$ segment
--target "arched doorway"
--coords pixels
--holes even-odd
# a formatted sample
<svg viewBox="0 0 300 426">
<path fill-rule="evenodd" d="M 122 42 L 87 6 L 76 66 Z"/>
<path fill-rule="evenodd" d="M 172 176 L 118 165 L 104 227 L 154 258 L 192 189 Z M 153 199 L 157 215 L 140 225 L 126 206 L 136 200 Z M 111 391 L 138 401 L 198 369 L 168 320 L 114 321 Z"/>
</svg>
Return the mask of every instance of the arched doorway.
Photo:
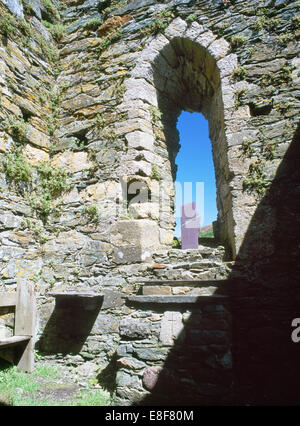
<svg viewBox="0 0 300 426">
<path fill-rule="evenodd" d="M 228 178 L 230 174 L 228 167 L 226 138 L 225 137 L 223 103 L 222 98 L 220 74 L 215 60 L 205 48 L 196 42 L 184 37 L 174 37 L 160 52 L 152 63 L 154 82 L 158 96 L 158 109 L 160 113 L 161 120 L 154 123 L 154 131 L 156 143 L 160 150 L 165 149 L 168 153 L 168 159 L 165 163 L 164 170 L 170 172 L 163 174 L 165 187 L 172 187 L 176 174 L 176 165 L 175 161 L 179 148 L 179 137 L 176 125 L 178 117 L 182 110 L 193 112 L 202 113 L 209 123 L 209 134 L 212 145 L 217 191 L 218 225 L 218 237 L 231 251 L 234 244 L 232 229 L 232 206 Z"/>
<path fill-rule="evenodd" d="M 227 141 L 235 140 L 237 130 L 242 128 L 243 118 L 235 117 L 235 85 L 233 73 L 237 65 L 237 56 L 230 52 L 230 46 L 223 38 L 219 39 L 210 31 L 204 31 L 202 26 L 194 22 L 190 27 L 178 17 L 170 25 L 165 32 L 154 37 L 142 51 L 129 79 L 124 82 L 126 88 L 123 101 L 119 108 L 122 112 L 126 111 L 129 119 L 126 123 L 128 149 L 120 170 L 120 175 L 134 175 L 149 179 L 149 186 L 154 182 L 159 182 L 160 216 L 158 222 L 160 244 L 170 246 L 173 240 L 175 223 L 174 216 L 174 181 L 176 177 L 176 167 L 175 160 L 179 147 L 179 136 L 176 127 L 176 122 L 182 110 L 202 113 L 209 123 L 209 136 L 211 140 L 216 181 L 218 218 L 216 227 L 219 241 L 224 244 L 230 257 L 235 258 L 248 226 L 253 209 L 245 199 L 242 188 L 242 180 L 248 169 L 247 165 L 238 160 L 239 152 L 235 144 Z M 152 196 L 158 195 L 151 189 Z"/>
</svg>

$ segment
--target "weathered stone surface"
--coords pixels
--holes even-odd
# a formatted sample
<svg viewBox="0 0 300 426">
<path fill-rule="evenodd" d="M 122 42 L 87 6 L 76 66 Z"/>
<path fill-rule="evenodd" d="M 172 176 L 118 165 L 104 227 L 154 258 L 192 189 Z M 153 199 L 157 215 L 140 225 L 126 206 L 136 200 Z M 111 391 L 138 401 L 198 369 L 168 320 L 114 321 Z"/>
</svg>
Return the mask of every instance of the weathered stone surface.
<svg viewBox="0 0 300 426">
<path fill-rule="evenodd" d="M 177 339 L 183 331 L 182 315 L 178 312 L 174 311 L 165 312 L 161 322 L 160 340 L 163 345 L 172 346 L 174 343 L 174 339 Z"/>
<path fill-rule="evenodd" d="M 40 149 L 35 148 L 28 144 L 24 147 L 23 153 L 24 155 L 27 159 L 29 163 L 35 166 L 36 165 L 42 162 L 48 162 L 49 160 L 49 154 L 44 151 Z"/>
<path fill-rule="evenodd" d="M 147 390 L 151 390 L 150 391 L 154 389 L 156 384 L 157 384 L 159 377 L 160 372 L 161 374 L 162 368 L 163 367 L 149 367 L 145 369 L 143 375 L 143 384 Z"/>
<path fill-rule="evenodd" d="M 217 64 L 218 67 L 220 71 L 220 75 L 221 77 L 225 77 L 233 73 L 233 72 L 236 68 L 238 64 L 237 59 L 237 55 L 233 53 L 231 53 L 218 61 Z"/>
<path fill-rule="evenodd" d="M 120 368 L 124 368 L 132 370 L 138 370 L 145 367 L 146 365 L 145 363 L 134 358 L 131 358 L 126 357 L 118 359 L 117 363 Z"/>
<path fill-rule="evenodd" d="M 132 319 L 125 319 L 120 322 L 120 334 L 122 337 L 131 338 L 143 338 L 147 337 L 150 333 L 150 324 L 149 322 Z"/>
<path fill-rule="evenodd" d="M 28 130 L 26 134 L 26 138 L 30 143 L 43 149 L 47 149 L 47 151 L 50 147 L 50 137 L 45 134 L 41 132 L 34 127 L 32 125 L 28 124 Z"/>
<path fill-rule="evenodd" d="M 146 348 L 134 348 L 133 352 L 139 359 L 147 361 L 156 361 L 163 360 L 165 359 L 168 352 L 168 350 L 164 348 L 160 349 L 156 348 L 150 348 L 144 347 Z"/>
<path fill-rule="evenodd" d="M 148 103 L 152 105 L 157 106 L 157 98 L 155 88 L 143 79 L 139 78 L 140 79 L 132 79 L 134 78 L 126 80 L 126 86 L 127 90 L 124 96 L 124 101 L 129 102 L 132 100 L 138 99 Z"/>
<path fill-rule="evenodd" d="M 137 250 L 134 256 L 136 255 L 136 261 L 146 260 L 150 256 L 152 251 L 159 246 L 158 229 L 156 222 L 144 219 L 139 220 L 127 220 L 119 221 L 112 225 L 110 230 L 111 238 L 111 243 L 117 247 L 117 254 L 121 262 L 124 257 L 126 258 L 125 253 L 130 254 L 134 248 Z"/>
<path fill-rule="evenodd" d="M 128 147 L 136 149 L 146 149 L 152 151 L 153 151 L 154 145 L 154 137 L 149 134 L 141 132 L 142 131 L 137 131 L 126 134 L 126 139 L 128 143 Z"/>
<path fill-rule="evenodd" d="M 87 152 L 66 152 L 64 153 L 55 155 L 51 161 L 51 166 L 58 168 L 62 168 L 74 173 L 77 172 L 89 169 L 93 167 L 93 163 L 89 160 Z"/>
<path fill-rule="evenodd" d="M 117 182 L 111 181 L 107 181 L 104 183 L 98 183 L 93 185 L 89 185 L 85 190 L 81 191 L 80 195 L 84 201 L 89 201 L 93 202 L 102 200 L 106 200 L 110 199 L 115 201 L 117 197 L 121 192 L 121 185 Z"/>
<path fill-rule="evenodd" d="M 3 0 L 3 2 L 8 8 L 11 12 L 13 14 L 19 18 L 20 18 L 24 19 L 24 15 L 23 6 L 20 0 Z"/>
</svg>

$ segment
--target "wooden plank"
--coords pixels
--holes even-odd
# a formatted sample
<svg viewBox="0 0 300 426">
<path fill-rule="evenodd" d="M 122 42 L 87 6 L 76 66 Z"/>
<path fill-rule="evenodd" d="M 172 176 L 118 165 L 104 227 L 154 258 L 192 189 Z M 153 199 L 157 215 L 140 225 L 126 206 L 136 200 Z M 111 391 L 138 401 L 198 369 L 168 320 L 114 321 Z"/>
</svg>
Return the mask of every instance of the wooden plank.
<svg viewBox="0 0 300 426">
<path fill-rule="evenodd" d="M 18 283 L 17 293 L 18 297 L 17 301 L 15 319 L 15 335 L 28 335 L 32 336 L 27 345 L 18 362 L 18 371 L 32 372 L 34 365 L 35 324 L 36 312 L 36 300 L 33 283 L 25 280 L 19 280 Z"/>
<path fill-rule="evenodd" d="M 0 348 L 10 346 L 21 343 L 22 342 L 28 341 L 30 340 L 32 336 L 16 336 L 16 335 L 9 337 L 0 339 Z"/>
<path fill-rule="evenodd" d="M 17 292 L 10 292 L 12 293 L 6 292 L 0 292 L 0 307 L 2 307 L 13 306 L 17 304 Z"/>
</svg>

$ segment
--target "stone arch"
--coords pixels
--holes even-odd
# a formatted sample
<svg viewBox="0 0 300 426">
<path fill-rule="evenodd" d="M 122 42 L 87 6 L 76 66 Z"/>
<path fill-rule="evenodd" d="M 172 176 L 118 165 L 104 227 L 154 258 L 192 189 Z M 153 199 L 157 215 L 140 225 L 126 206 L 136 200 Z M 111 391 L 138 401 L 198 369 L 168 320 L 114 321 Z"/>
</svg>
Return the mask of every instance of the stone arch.
<svg viewBox="0 0 300 426">
<path fill-rule="evenodd" d="M 127 110 L 128 122 L 132 122 L 132 130 L 125 135 L 128 149 L 119 174 L 141 175 L 160 181 L 160 213 L 159 224 L 161 245 L 171 244 L 173 237 L 174 217 L 173 212 L 175 191 L 173 183 L 176 173 L 175 158 L 179 149 L 179 139 L 176 123 L 178 116 L 183 109 L 193 112 L 201 112 L 209 122 L 216 178 L 218 217 L 218 232 L 221 240 L 229 249 L 234 259 L 247 229 L 247 219 L 240 224 L 235 220 L 240 215 L 235 210 L 243 210 L 243 193 L 240 185 L 238 193 L 233 193 L 232 181 L 236 179 L 241 184 L 240 176 L 247 172 L 247 164 L 243 161 L 237 162 L 237 154 L 228 141 L 232 135 L 232 128 L 240 129 L 244 120 L 250 114 L 246 110 L 238 117 L 234 117 L 235 107 L 234 93 L 237 89 L 233 74 L 238 64 L 236 55 L 232 53 L 228 42 L 223 38 L 218 38 L 214 33 L 195 22 L 190 25 L 178 17 L 169 26 L 164 33 L 153 37 L 141 52 L 129 79 L 125 81 L 126 89 L 123 102 L 119 107 L 122 111 Z M 228 120 L 233 120 L 233 127 L 227 125 Z M 239 88 L 244 82 L 238 82 Z"/>
</svg>

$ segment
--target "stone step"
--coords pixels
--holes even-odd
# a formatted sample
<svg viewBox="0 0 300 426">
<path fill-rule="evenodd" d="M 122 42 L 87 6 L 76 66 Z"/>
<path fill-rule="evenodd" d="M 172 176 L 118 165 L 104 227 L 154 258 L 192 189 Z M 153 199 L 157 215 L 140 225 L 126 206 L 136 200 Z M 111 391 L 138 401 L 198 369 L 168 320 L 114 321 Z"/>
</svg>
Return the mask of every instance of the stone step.
<svg viewBox="0 0 300 426">
<path fill-rule="evenodd" d="M 202 296 L 192 295 L 142 295 L 128 296 L 127 300 L 132 303 L 153 304 L 172 304 L 170 305 L 179 304 L 183 305 L 188 304 L 196 304 L 202 305 L 208 303 L 226 303 L 228 300 L 228 295 L 209 295 L 201 297 Z"/>
<path fill-rule="evenodd" d="M 186 295 L 205 296 L 209 296 L 214 295 L 222 289 L 222 294 L 226 293 L 226 288 L 228 285 L 228 280 L 148 280 L 140 283 L 142 286 L 142 295 Z"/>
<path fill-rule="evenodd" d="M 153 264 L 152 268 L 155 269 L 206 269 L 225 266 L 229 267 L 233 267 L 234 262 L 227 262 L 215 259 L 198 259 L 200 260 L 190 262 L 184 261 L 186 262 L 172 263 L 157 263 Z"/>
<path fill-rule="evenodd" d="M 225 251 L 211 248 L 203 248 L 205 249 L 189 250 L 179 250 L 173 249 L 166 252 L 154 253 L 153 258 L 155 264 L 160 265 L 182 265 L 187 263 L 187 259 L 190 264 L 204 263 L 221 263 L 225 261 Z"/>
<path fill-rule="evenodd" d="M 232 266 L 232 262 L 210 262 L 204 261 L 203 263 L 199 262 L 195 262 L 179 264 L 155 264 L 151 266 L 152 271 L 154 276 L 158 277 L 162 280 L 200 280 L 217 280 L 226 279 L 231 272 Z"/>
</svg>

